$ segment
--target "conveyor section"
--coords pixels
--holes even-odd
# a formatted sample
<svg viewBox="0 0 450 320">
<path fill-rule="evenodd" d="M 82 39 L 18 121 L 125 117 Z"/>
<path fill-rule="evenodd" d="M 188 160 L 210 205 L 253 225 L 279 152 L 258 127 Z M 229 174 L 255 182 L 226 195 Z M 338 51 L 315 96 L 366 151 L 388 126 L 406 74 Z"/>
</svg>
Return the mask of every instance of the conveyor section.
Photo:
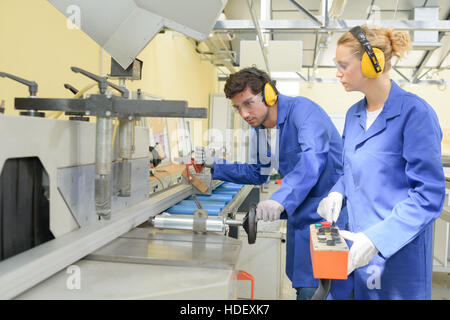
<svg viewBox="0 0 450 320">
<path fill-rule="evenodd" d="M 200 202 L 203 208 L 208 211 L 208 215 L 213 216 L 218 216 L 226 206 L 240 191 L 244 186 L 244 185 L 225 182 L 213 191 L 211 195 L 197 195 L 196 197 Z M 175 214 L 193 215 L 198 208 L 192 196 L 187 199 L 180 202 L 165 211 L 168 213 Z"/>
</svg>

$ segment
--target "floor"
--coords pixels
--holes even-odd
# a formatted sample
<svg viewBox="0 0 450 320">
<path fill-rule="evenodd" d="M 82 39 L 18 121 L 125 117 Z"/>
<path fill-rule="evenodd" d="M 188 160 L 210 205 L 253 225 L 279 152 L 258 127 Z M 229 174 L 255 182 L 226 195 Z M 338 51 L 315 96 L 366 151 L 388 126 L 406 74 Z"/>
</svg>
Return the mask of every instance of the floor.
<svg viewBox="0 0 450 320">
<path fill-rule="evenodd" d="M 435 272 L 433 273 L 432 292 L 432 300 L 450 300 L 450 273 Z M 287 278 L 282 282 L 281 297 L 282 300 L 292 300 L 296 298 L 296 294 L 295 289 L 293 289 L 290 281 Z M 262 201 L 270 198 L 270 195 L 279 188 L 279 185 L 271 184 L 267 184 L 263 190 L 260 194 L 260 201 Z"/>
</svg>

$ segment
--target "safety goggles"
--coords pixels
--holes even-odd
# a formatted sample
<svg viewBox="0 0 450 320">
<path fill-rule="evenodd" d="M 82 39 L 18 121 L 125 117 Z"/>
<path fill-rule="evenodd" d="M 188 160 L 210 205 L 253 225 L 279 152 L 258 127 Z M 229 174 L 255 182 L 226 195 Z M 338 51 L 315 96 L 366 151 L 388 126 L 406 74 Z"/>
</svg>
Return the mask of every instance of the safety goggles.
<svg viewBox="0 0 450 320">
<path fill-rule="evenodd" d="M 346 71 L 347 68 L 349 63 L 348 62 L 352 56 L 357 55 L 355 54 L 361 53 L 358 51 L 356 51 L 350 55 L 347 56 L 342 59 L 338 60 L 336 59 L 338 58 L 333 58 L 333 61 L 337 68 L 342 71 Z"/>
<path fill-rule="evenodd" d="M 234 110 L 238 112 L 240 112 L 244 109 L 248 110 L 250 109 L 259 103 L 263 102 L 262 101 L 262 91 L 254 96 L 245 100 L 239 105 L 233 105 Z"/>
</svg>

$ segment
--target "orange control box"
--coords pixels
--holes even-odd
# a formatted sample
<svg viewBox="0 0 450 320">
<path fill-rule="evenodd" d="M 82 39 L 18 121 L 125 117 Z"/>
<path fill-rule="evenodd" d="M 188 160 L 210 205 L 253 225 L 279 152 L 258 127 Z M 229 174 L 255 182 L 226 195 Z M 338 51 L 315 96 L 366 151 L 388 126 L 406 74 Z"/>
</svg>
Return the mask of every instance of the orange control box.
<svg viewBox="0 0 450 320">
<path fill-rule="evenodd" d="M 349 249 L 344 239 L 340 236 L 338 228 L 327 222 L 323 222 L 318 224 L 312 224 L 310 227 L 310 250 L 313 269 L 313 274 L 315 278 L 324 279 L 347 279 L 347 275 L 348 253 Z"/>
</svg>

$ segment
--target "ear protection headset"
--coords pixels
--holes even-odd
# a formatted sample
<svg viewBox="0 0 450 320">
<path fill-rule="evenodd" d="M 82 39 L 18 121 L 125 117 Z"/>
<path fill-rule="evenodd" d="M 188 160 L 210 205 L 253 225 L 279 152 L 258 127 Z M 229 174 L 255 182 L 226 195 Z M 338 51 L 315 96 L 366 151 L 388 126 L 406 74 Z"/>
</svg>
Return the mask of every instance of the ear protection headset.
<svg viewBox="0 0 450 320">
<path fill-rule="evenodd" d="M 380 76 L 383 72 L 385 64 L 385 58 L 384 53 L 379 48 L 374 48 L 373 49 L 364 32 L 360 26 L 356 26 L 350 30 L 353 36 L 360 42 L 363 47 L 365 52 L 362 57 L 361 64 L 361 70 L 364 76 L 371 78 L 376 78 Z"/>
<path fill-rule="evenodd" d="M 242 71 L 255 75 L 265 81 L 265 83 L 262 94 L 263 100 L 264 103 L 269 106 L 274 106 L 277 101 L 278 90 L 276 89 L 275 85 L 275 81 L 271 80 L 267 75 L 261 72 L 257 71 L 257 69 L 252 69 L 246 68 L 248 69 L 243 69 Z"/>
</svg>

